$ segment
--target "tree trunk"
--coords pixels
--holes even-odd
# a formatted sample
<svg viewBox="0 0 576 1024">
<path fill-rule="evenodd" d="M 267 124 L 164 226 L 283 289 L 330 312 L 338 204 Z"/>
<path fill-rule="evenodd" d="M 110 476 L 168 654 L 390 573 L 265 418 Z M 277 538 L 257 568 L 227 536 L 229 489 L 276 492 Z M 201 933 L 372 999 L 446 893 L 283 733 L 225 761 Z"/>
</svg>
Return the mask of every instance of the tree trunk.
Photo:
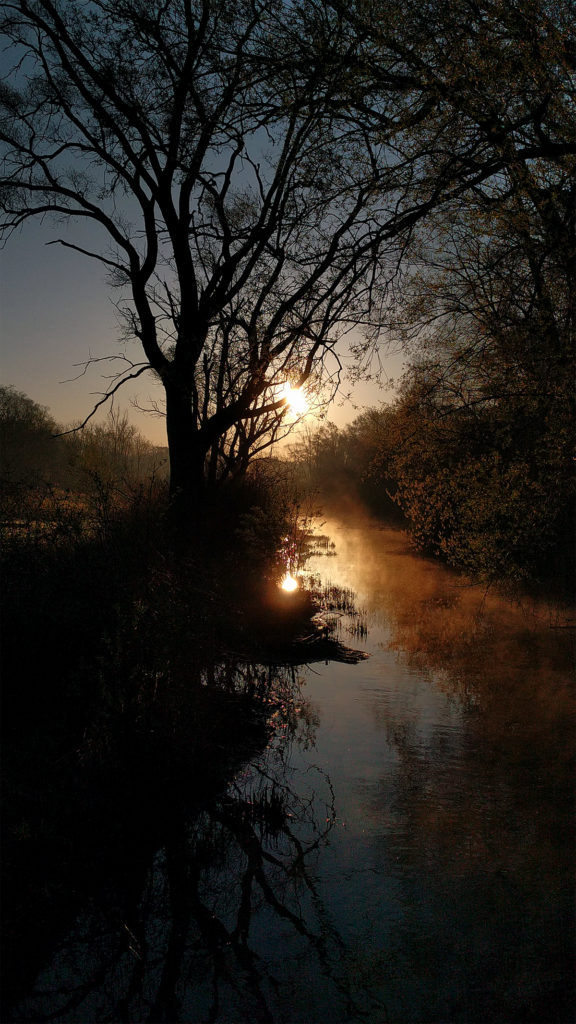
<svg viewBox="0 0 576 1024">
<path fill-rule="evenodd" d="M 198 520 L 201 511 L 204 488 L 204 467 L 206 452 L 204 442 L 196 425 L 192 409 L 192 399 L 191 390 L 185 386 L 165 382 L 167 435 L 170 464 L 170 520 L 180 535 L 185 536 Z"/>
</svg>

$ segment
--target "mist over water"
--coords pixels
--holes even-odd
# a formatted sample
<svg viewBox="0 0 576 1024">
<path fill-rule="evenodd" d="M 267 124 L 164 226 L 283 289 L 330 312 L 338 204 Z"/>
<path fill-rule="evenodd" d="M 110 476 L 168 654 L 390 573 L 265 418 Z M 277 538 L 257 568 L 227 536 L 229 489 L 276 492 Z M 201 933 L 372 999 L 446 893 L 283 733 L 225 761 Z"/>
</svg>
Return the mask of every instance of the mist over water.
<svg viewBox="0 0 576 1024">
<path fill-rule="evenodd" d="M 573 1019 L 574 897 L 573 757 L 574 753 L 573 633 L 569 610 L 553 605 L 511 602 L 412 552 L 406 535 L 349 510 L 344 518 L 319 519 L 315 529 L 329 540 L 310 561 L 305 572 L 356 594 L 355 610 L 325 611 L 342 642 L 369 656 L 355 664 L 322 662 L 283 674 L 283 697 L 272 708 L 273 735 L 256 740 L 226 791 L 173 817 L 158 846 L 135 861 L 130 894 L 86 906 L 15 1014 L 14 1020 L 282 1022 L 288 1024 L 327 1022 L 564 1022 Z"/>
<path fill-rule="evenodd" d="M 369 629 L 366 641 L 353 640 L 371 656 L 351 671 L 333 665 L 308 680 L 321 721 L 316 752 L 330 767 L 342 829 L 337 833 L 346 869 L 343 930 L 362 951 L 362 962 L 392 1021 L 570 1020 L 572 1009 L 570 958 L 574 948 L 572 767 L 574 754 L 573 611 L 543 603 L 516 604 L 466 581 L 437 563 L 414 554 L 405 535 L 357 515 L 351 520 L 328 519 L 322 528 L 335 542 L 338 556 L 322 567 L 320 558 L 312 568 L 328 574 L 335 583 L 355 589 Z"/>
</svg>

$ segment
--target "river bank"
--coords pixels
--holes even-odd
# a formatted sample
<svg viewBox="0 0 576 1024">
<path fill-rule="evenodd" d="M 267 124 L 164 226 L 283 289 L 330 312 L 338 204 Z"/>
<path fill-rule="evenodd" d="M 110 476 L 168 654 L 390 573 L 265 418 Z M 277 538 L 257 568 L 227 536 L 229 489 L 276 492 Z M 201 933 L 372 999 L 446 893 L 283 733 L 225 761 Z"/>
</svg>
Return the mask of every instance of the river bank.
<svg viewBox="0 0 576 1024">
<path fill-rule="evenodd" d="M 225 786 L 196 798 L 201 763 L 183 759 L 158 790 L 163 800 L 141 803 L 123 871 L 104 872 L 103 887 L 82 903 L 13 1019 L 64 1022 L 114 1020 L 318 1023 L 322 1021 L 421 1024 L 571 1022 L 573 1013 L 574 895 L 574 815 L 572 786 L 574 757 L 573 635 L 558 605 L 521 605 L 471 585 L 442 565 L 414 554 L 404 534 L 367 517 L 318 520 L 315 533 L 325 536 L 305 569 L 311 584 L 355 592 L 355 607 L 335 604 L 322 612 L 342 642 L 366 656 L 354 663 L 326 660 L 297 668 L 243 666 L 246 681 L 256 682 L 264 670 L 273 687 L 265 733 L 256 733 Z M 192 723 L 180 715 L 178 734 L 183 750 Z M 152 758 L 153 779 L 161 762 Z"/>
</svg>

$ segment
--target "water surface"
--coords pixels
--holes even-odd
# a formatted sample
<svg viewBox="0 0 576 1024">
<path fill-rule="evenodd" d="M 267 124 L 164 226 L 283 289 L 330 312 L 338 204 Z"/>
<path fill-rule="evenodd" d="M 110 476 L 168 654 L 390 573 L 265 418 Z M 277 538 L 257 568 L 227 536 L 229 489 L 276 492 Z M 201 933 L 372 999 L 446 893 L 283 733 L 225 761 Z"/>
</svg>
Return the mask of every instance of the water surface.
<svg viewBox="0 0 576 1024">
<path fill-rule="evenodd" d="M 321 721 L 314 754 L 327 768 L 334 786 L 338 818 L 324 862 L 334 892 L 330 901 L 348 948 L 356 950 L 358 976 L 391 1021 L 548 1021 L 573 1019 L 572 971 L 574 935 L 573 694 L 573 621 L 565 610 L 532 602 L 513 603 L 466 582 L 437 563 L 413 554 L 404 535 L 366 520 L 351 525 L 328 520 L 323 529 L 335 541 L 338 557 L 316 561 L 312 568 L 357 592 L 358 607 L 365 610 L 369 633 L 363 646 L 371 657 L 356 667 L 328 665 L 308 676 L 307 687 Z"/>
<path fill-rule="evenodd" d="M 317 528 L 333 540 L 337 555 L 314 555 L 307 571 L 356 592 L 357 615 L 337 614 L 340 639 L 369 656 L 357 664 L 317 663 L 282 676 L 285 697 L 270 708 L 275 734 L 253 751 L 227 791 L 207 806 L 171 821 L 155 851 L 135 867 L 132 890 L 107 903 L 88 904 L 15 1015 L 18 1020 L 244 1022 L 397 1022 L 401 1024 L 443 1022 L 572 1022 L 574 1015 L 573 631 L 567 611 L 550 605 L 518 604 L 472 586 L 445 568 L 413 553 L 404 534 L 367 519 L 327 520 Z"/>
</svg>

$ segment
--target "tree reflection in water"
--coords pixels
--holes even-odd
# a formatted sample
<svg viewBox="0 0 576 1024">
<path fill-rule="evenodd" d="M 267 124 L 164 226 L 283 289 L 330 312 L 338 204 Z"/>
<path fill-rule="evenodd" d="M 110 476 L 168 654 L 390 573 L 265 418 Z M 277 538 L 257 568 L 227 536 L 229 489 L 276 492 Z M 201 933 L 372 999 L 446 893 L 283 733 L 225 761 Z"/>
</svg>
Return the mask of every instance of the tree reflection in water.
<svg viewBox="0 0 576 1024">
<path fill-rule="evenodd" d="M 323 911 L 313 874 L 315 853 L 325 844 L 335 819 L 331 782 L 320 769 L 308 770 L 305 778 L 291 764 L 292 749 L 313 744 L 316 722 L 311 708 L 301 699 L 300 682 L 293 668 L 269 669 L 228 665 L 210 673 L 209 691 L 235 693 L 239 731 L 249 716 L 260 716 L 266 727 L 253 734 L 252 750 L 241 749 L 242 766 L 229 784 L 198 805 L 197 780 L 192 780 L 191 810 L 167 792 L 150 801 L 150 814 L 155 816 L 156 843 L 131 848 L 129 870 L 90 893 L 67 936 L 37 979 L 32 993 L 16 1007 L 11 1019 L 34 1021 L 272 1021 L 279 983 L 275 976 L 279 950 L 267 950 L 268 926 L 288 928 L 315 958 L 320 974 L 331 977 L 333 956 L 340 944 Z M 197 757 L 187 770 L 200 770 Z M 164 770 L 167 786 L 175 784 Z M 236 752 L 227 751 L 229 765 Z M 183 741 L 173 736 L 176 748 Z"/>
</svg>

